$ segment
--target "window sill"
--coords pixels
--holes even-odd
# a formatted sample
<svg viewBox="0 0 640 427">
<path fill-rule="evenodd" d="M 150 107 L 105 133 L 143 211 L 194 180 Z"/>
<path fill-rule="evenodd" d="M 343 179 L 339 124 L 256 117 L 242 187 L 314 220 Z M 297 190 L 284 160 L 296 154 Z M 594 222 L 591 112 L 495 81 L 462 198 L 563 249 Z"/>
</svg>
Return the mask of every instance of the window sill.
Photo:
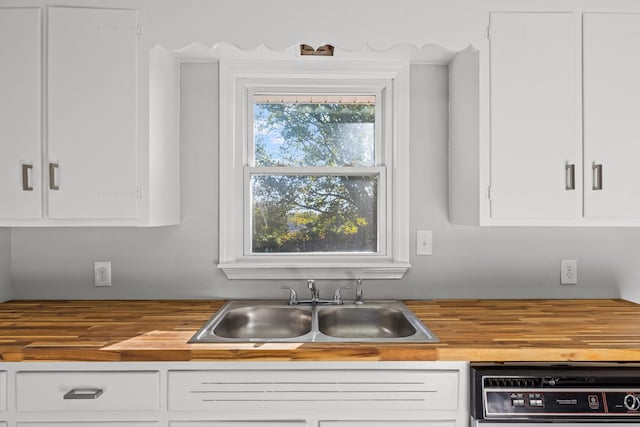
<svg viewBox="0 0 640 427">
<path fill-rule="evenodd" d="M 315 263 L 297 264 L 255 263 L 226 263 L 217 265 L 221 268 L 229 279 L 244 279 L 248 280 L 271 279 L 349 279 L 401 279 L 410 267 L 410 263 L 329 263 L 323 264 Z"/>
</svg>

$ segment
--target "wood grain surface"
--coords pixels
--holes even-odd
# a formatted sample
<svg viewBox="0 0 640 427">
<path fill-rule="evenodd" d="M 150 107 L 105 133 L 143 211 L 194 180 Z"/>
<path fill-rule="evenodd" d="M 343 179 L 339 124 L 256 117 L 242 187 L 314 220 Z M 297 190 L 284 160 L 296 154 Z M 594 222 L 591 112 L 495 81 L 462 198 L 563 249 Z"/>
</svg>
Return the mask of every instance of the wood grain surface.
<svg viewBox="0 0 640 427">
<path fill-rule="evenodd" d="M 406 301 L 407 306 L 442 340 L 439 344 L 349 343 L 280 343 L 186 344 L 187 340 L 220 308 L 224 301 L 192 300 L 150 301 L 13 301 L 0 304 L 0 361 L 178 361 L 238 360 L 447 360 L 490 361 L 640 361 L 640 306 L 623 300 L 601 299 L 597 300 L 458 300 Z"/>
</svg>

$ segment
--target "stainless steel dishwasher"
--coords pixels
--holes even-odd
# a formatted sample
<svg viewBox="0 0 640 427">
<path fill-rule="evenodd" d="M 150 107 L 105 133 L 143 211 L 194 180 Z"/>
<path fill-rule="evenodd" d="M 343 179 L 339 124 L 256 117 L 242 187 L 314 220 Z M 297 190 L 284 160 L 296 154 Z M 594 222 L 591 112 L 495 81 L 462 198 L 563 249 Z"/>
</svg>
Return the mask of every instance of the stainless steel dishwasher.
<svg viewBox="0 0 640 427">
<path fill-rule="evenodd" d="M 543 423 L 552 423 L 557 427 L 584 427 L 595 426 L 602 427 L 602 423 L 630 425 L 640 425 L 640 365 L 614 364 L 600 364 L 596 365 L 580 364 L 565 365 L 519 364 L 480 364 L 471 366 L 471 427 L 506 427 L 510 425 L 518 427 L 536 427 Z"/>
</svg>

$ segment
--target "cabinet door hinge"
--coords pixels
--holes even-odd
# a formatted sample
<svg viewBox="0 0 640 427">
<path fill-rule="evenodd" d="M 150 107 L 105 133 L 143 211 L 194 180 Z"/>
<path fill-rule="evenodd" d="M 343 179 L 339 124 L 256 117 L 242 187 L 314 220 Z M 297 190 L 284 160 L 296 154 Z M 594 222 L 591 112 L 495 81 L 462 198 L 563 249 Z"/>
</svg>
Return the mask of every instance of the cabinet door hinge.
<svg viewBox="0 0 640 427">
<path fill-rule="evenodd" d="M 138 39 L 141 39 L 143 35 L 143 28 L 141 24 L 138 24 L 136 27 L 136 34 Z"/>
<path fill-rule="evenodd" d="M 491 26 L 488 26 L 487 31 L 487 35 L 490 40 L 494 37 L 494 32 Z"/>
<path fill-rule="evenodd" d="M 143 197 L 143 192 L 141 187 L 137 187 L 136 192 L 136 199 L 139 201 L 141 201 Z"/>
<path fill-rule="evenodd" d="M 489 187 L 487 189 L 487 197 L 490 201 L 492 198 L 492 189 L 493 188 Z"/>
</svg>

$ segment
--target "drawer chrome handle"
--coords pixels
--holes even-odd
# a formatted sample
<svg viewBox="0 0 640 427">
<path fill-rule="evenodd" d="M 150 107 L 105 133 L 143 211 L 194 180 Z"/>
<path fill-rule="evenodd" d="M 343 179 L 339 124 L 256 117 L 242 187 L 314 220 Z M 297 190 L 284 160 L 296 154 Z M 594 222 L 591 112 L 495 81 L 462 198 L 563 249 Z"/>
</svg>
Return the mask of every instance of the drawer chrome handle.
<svg viewBox="0 0 640 427">
<path fill-rule="evenodd" d="M 60 188 L 56 183 L 56 171 L 59 166 L 58 163 L 49 163 L 49 186 L 50 190 L 54 190 L 56 191 L 60 189 Z"/>
<path fill-rule="evenodd" d="M 575 190 L 575 165 L 573 164 L 569 164 L 567 163 L 565 167 L 565 190 L 569 191 L 574 190 Z"/>
<path fill-rule="evenodd" d="M 30 183 L 30 177 L 33 166 L 32 164 L 22 164 L 21 166 L 22 178 L 22 187 L 23 191 L 32 191 L 34 190 Z"/>
<path fill-rule="evenodd" d="M 602 190 L 603 188 L 602 177 L 602 164 L 596 164 L 594 163 L 592 168 L 593 174 L 593 183 L 592 190 Z"/>
<path fill-rule="evenodd" d="M 104 389 L 90 388 L 85 389 L 73 389 L 66 393 L 63 397 L 63 399 L 68 400 L 95 399 L 96 399 L 103 394 Z"/>
</svg>

